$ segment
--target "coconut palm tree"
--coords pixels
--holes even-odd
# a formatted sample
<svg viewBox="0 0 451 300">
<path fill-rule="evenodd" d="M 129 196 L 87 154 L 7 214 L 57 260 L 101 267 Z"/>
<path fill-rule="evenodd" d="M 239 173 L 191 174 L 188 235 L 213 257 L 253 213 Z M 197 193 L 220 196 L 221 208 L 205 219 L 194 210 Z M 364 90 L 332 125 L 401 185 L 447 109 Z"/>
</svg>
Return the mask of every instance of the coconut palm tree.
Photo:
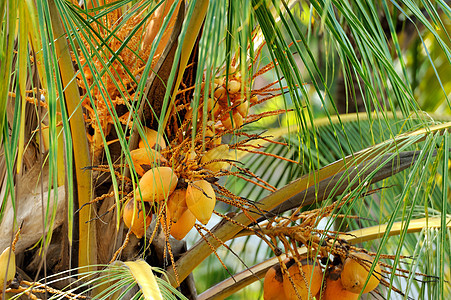
<svg viewBox="0 0 451 300">
<path fill-rule="evenodd" d="M 290 298 L 328 299 L 330 294 L 347 293 L 348 297 L 446 299 L 450 294 L 449 127 L 449 120 L 450 18 L 451 11 L 446 1 L 307 1 L 265 0 L 217 1 L 149 0 L 21 1 L 9 0 L 1 2 L 2 30 L 0 51 L 2 152 L 0 173 L 2 181 L 0 280 L 4 297 L 44 297 L 145 298 L 149 299 L 246 297 L 271 299 L 271 293 Z"/>
</svg>

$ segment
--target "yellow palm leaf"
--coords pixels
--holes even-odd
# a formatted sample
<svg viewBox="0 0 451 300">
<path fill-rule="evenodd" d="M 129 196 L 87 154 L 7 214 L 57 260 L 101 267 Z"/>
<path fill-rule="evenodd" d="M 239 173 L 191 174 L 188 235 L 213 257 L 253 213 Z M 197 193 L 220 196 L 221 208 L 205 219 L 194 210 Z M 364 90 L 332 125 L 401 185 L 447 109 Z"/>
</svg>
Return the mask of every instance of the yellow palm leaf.
<svg viewBox="0 0 451 300">
<path fill-rule="evenodd" d="M 135 261 L 129 261 L 124 263 L 129 269 L 131 273 L 140 287 L 144 296 L 145 300 L 156 300 L 163 299 L 159 288 L 151 267 L 145 261 L 141 260 Z"/>
</svg>

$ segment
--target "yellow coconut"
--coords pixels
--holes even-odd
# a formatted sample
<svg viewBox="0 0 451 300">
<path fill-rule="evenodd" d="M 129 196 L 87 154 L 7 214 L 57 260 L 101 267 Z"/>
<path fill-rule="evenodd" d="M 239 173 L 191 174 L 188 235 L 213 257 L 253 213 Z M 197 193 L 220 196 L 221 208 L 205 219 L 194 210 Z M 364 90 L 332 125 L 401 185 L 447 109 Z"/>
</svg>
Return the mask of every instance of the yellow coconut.
<svg viewBox="0 0 451 300">
<path fill-rule="evenodd" d="M 222 169 L 227 170 L 230 166 L 231 165 L 226 162 L 221 161 L 219 162 L 213 162 L 214 160 L 219 159 L 228 159 L 229 157 L 229 149 L 228 145 L 223 144 L 219 146 L 212 149 L 208 151 L 203 155 L 201 159 L 201 163 L 204 164 L 204 168 L 212 171 L 213 172 L 217 172 L 221 170 Z"/>
<path fill-rule="evenodd" d="M 159 202 L 164 199 L 168 198 L 170 194 L 174 191 L 177 185 L 178 179 L 173 170 L 169 167 L 157 167 L 151 169 L 144 174 L 141 179 L 139 183 L 139 188 L 135 190 L 135 199 L 150 202 Z"/>
<path fill-rule="evenodd" d="M 234 110 L 233 113 L 234 128 L 237 129 L 241 127 L 243 125 L 244 121 L 243 117 L 238 111 Z"/>
<path fill-rule="evenodd" d="M 375 289 L 378 285 L 380 281 L 381 275 L 381 270 L 379 264 L 376 264 L 372 274 L 368 273 L 373 262 L 373 258 L 369 255 L 365 253 L 361 252 L 351 252 L 352 256 L 357 257 L 357 261 L 351 257 L 347 258 L 344 263 L 343 268 L 341 275 L 341 281 L 344 288 L 349 291 L 355 293 L 359 294 L 363 289 L 363 293 L 367 293 Z M 368 277 L 369 277 L 368 282 L 364 290 L 363 288 Z"/>
<path fill-rule="evenodd" d="M 226 90 L 223 86 L 219 86 L 214 92 L 214 97 L 219 100 L 223 100 L 227 98 L 227 94 Z"/>
<path fill-rule="evenodd" d="M 223 77 L 218 77 L 220 78 L 215 78 L 214 81 L 215 84 L 219 86 L 222 86 L 224 84 L 224 80 Z"/>
<path fill-rule="evenodd" d="M 213 131 L 209 129 L 206 129 L 205 136 L 206 140 L 210 139 L 212 140 L 214 145 L 221 145 L 221 137 L 215 137 L 215 135 Z"/>
<path fill-rule="evenodd" d="M 139 143 L 139 148 L 146 148 L 144 147 L 156 148 L 157 140 L 158 138 L 158 146 L 160 150 L 166 148 L 166 143 L 162 134 L 158 135 L 158 132 L 152 129 L 146 127 L 144 128 L 145 138 L 141 139 Z"/>
<path fill-rule="evenodd" d="M 230 114 L 228 113 L 222 117 L 221 121 L 225 128 L 229 129 L 230 130 L 237 129 L 243 125 L 243 118 L 239 112 L 235 110 L 234 110 L 232 115 L 232 119 L 230 118 Z M 233 122 L 232 124 L 232 120 L 233 118 Z"/>
<path fill-rule="evenodd" d="M 202 224 L 206 225 L 211 217 L 216 201 L 215 193 L 213 188 L 210 183 L 204 180 L 199 180 L 189 183 L 186 194 L 186 203 L 189 209 L 193 214 Z"/>
<path fill-rule="evenodd" d="M 16 271 L 15 254 L 11 249 L 10 251 L 10 247 L 8 247 L 1 253 L 0 258 L 0 291 L 4 290 L 3 289 L 3 285 L 5 281 L 5 276 L 6 274 L 6 279 L 7 285 L 14 278 Z"/>
<path fill-rule="evenodd" d="M 217 118 L 220 113 L 222 108 L 221 108 L 220 104 L 216 100 L 209 98 L 207 104 L 207 109 L 210 114 L 215 118 Z"/>
<path fill-rule="evenodd" d="M 244 118 L 247 116 L 249 108 L 249 102 L 245 100 L 241 104 L 236 107 L 236 111 Z"/>
<path fill-rule="evenodd" d="M 241 88 L 241 83 L 239 81 L 233 80 L 229 80 L 228 83 L 227 87 L 228 91 L 230 94 L 234 94 L 239 92 Z"/>
<path fill-rule="evenodd" d="M 156 165 L 167 161 L 159 152 L 153 149 L 147 148 L 140 148 L 130 151 L 131 158 L 133 162 L 134 167 L 137 173 L 141 176 Z"/>
<path fill-rule="evenodd" d="M 293 258 L 286 264 L 288 269 L 289 274 L 294 284 L 294 287 L 291 282 L 288 274 L 284 274 L 283 281 L 284 290 L 287 297 L 287 299 L 293 300 L 298 299 L 296 295 L 296 290 L 302 299 L 308 299 L 310 295 L 316 295 L 319 291 L 321 286 L 322 278 L 322 272 L 319 266 L 318 262 L 312 259 L 304 259 L 300 261 L 302 268 L 302 272 L 296 263 Z"/>
<path fill-rule="evenodd" d="M 146 214 L 144 217 L 144 210 L 141 202 L 136 202 L 136 207 L 133 198 L 127 201 L 124 207 L 123 214 L 123 220 L 125 225 L 139 238 L 141 238 L 150 224 L 152 220 L 152 215 L 150 211 L 150 207 L 146 209 Z"/>
</svg>

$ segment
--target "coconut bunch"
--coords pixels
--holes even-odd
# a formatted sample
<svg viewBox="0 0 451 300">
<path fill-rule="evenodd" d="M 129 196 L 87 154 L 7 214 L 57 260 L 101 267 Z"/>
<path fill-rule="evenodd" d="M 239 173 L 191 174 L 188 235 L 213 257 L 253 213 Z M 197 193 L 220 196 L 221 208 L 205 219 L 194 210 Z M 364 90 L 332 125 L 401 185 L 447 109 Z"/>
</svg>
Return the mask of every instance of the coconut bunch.
<svg viewBox="0 0 451 300">
<path fill-rule="evenodd" d="M 344 299 L 357 299 L 360 293 L 365 294 L 374 290 L 380 283 L 382 273 L 379 263 L 376 263 L 372 273 L 369 272 L 375 258 L 364 252 L 350 251 L 344 263 L 339 256 L 334 264 L 328 267 L 325 273 L 326 275 L 326 279 L 323 285 L 322 296 L 317 299 L 335 299 L 339 300 Z"/>
<path fill-rule="evenodd" d="M 250 103 L 253 104 L 258 101 L 258 97 L 255 95 L 249 97 L 248 82 L 242 82 L 241 74 L 236 71 L 236 67 L 232 66 L 230 69 L 230 74 L 221 76 L 214 79 L 214 84 L 212 87 L 212 92 L 206 102 L 207 104 L 207 110 L 209 114 L 208 118 L 213 121 L 218 121 L 225 128 L 229 130 L 239 129 L 244 123 L 249 112 Z M 203 96 L 205 89 L 205 84 L 203 84 L 201 90 Z"/>
<path fill-rule="evenodd" d="M 152 219 L 148 216 L 146 220 L 140 214 L 142 210 L 155 214 L 162 225 L 175 239 L 183 239 L 194 226 L 197 221 L 206 226 L 212 215 L 217 201 L 221 201 L 244 210 L 248 210 L 250 206 L 256 207 L 247 200 L 236 195 L 217 183 L 218 177 L 235 176 L 241 178 L 272 191 L 276 189 L 250 171 L 237 165 L 233 158 L 232 151 L 245 149 L 246 141 L 258 139 L 258 135 L 253 135 L 234 144 L 222 144 L 221 139 L 222 133 L 213 133 L 214 127 L 206 125 L 204 136 L 200 130 L 193 141 L 188 133 L 180 142 L 178 136 L 167 146 L 162 138 L 156 143 L 157 132 L 151 129 L 145 129 L 146 138 L 141 140 L 138 148 L 130 152 L 134 168 L 140 177 L 138 186 L 132 194 L 124 198 L 127 202 L 123 214 L 125 223 L 137 237 L 141 238 Z M 139 220 L 138 225 L 131 225 L 130 219 Z M 134 204 L 136 202 L 149 203 L 148 207 Z M 233 165 L 237 170 L 230 171 Z M 135 202 L 130 201 L 131 196 Z M 179 131 L 184 130 L 182 126 Z"/>
<path fill-rule="evenodd" d="M 138 202 L 147 202 L 151 206 L 147 209 L 143 206 L 145 211 L 151 210 L 165 230 L 175 238 L 182 239 L 194 226 L 196 221 L 205 226 L 210 219 L 218 200 L 246 211 L 251 207 L 257 209 L 253 203 L 232 193 L 217 183 L 219 177 L 235 176 L 257 185 L 270 191 L 276 191 L 275 187 L 264 181 L 247 169 L 239 166 L 234 159 L 234 153 L 241 151 L 271 155 L 259 150 L 252 142 L 260 140 L 271 143 L 271 139 L 255 134 L 246 133 L 243 128 L 246 120 L 254 120 L 267 116 L 287 112 L 285 111 L 267 112 L 263 115 L 249 115 L 249 108 L 254 105 L 269 100 L 278 94 L 271 94 L 274 90 L 271 84 L 264 88 L 256 90 L 252 88 L 253 77 L 244 81 L 237 69 L 239 65 L 232 64 L 229 68 L 227 74 L 218 75 L 213 83 L 201 83 L 201 96 L 206 92 L 212 96 L 208 98 L 201 97 L 199 107 L 195 111 L 191 103 L 184 98 L 177 98 L 175 108 L 165 131 L 159 135 L 154 129 L 144 128 L 144 137 L 140 140 L 138 148 L 130 152 L 135 171 L 141 177 L 138 188 L 134 192 L 133 196 L 126 196 Z M 140 207 L 132 213 L 133 219 L 142 220 L 139 230 L 131 230 L 138 237 L 142 237 L 143 229 L 147 227 L 151 219 L 139 218 Z M 235 143 L 223 143 L 222 137 L 228 134 L 234 135 Z M 213 89 L 205 91 L 207 85 Z M 265 72 L 272 68 L 265 66 Z"/>
<path fill-rule="evenodd" d="M 163 215 L 164 219 L 163 223 L 171 235 L 175 238 L 179 240 L 183 239 L 186 235 L 194 226 L 196 220 L 205 225 L 210 219 L 216 203 L 216 198 L 214 190 L 211 184 L 205 180 L 197 180 L 189 183 L 186 188 L 184 187 L 176 189 L 178 181 L 177 177 L 171 167 L 156 167 L 146 172 L 139 182 L 139 187 L 134 191 L 135 198 L 127 201 L 124 207 L 123 214 L 124 224 L 139 238 L 143 237 L 145 232 L 152 220 L 152 211 L 158 215 Z"/>
<path fill-rule="evenodd" d="M 356 199 L 345 199 L 325 207 L 300 213 L 296 212 L 288 218 L 275 218 L 267 223 L 265 227 L 253 228 L 256 233 L 270 237 L 265 240 L 275 253 L 282 253 L 280 249 L 273 247 L 280 242 L 284 246 L 286 255 L 290 258 L 283 261 L 279 258 L 279 265 L 274 266 L 267 271 L 264 282 L 264 300 L 277 299 L 310 299 L 314 296 L 318 299 L 333 299 L 337 300 L 346 299 L 358 299 L 359 295 L 372 292 L 381 284 L 404 296 L 402 292 L 393 286 L 385 279 L 384 275 L 389 276 L 392 272 L 393 267 L 389 264 L 379 261 L 375 261 L 376 254 L 363 249 L 352 246 L 345 240 L 338 236 L 347 234 L 343 232 L 332 232 L 316 229 L 316 225 L 321 219 L 334 216 L 333 212 L 338 210 L 345 203 L 351 202 Z M 397 276 L 408 278 L 405 274 L 410 274 L 409 270 L 396 268 Z M 301 256 L 298 249 L 301 245 L 307 248 L 307 254 Z M 397 258 L 392 255 L 380 254 L 380 258 L 392 260 Z M 418 276 L 427 276 L 426 274 L 414 273 Z M 400 258 L 405 259 L 410 257 L 402 256 Z"/>
<path fill-rule="evenodd" d="M 300 260 L 292 257 L 284 260 L 282 264 L 271 267 L 267 272 L 264 279 L 264 300 L 273 299 L 305 299 L 314 298 L 310 295 L 315 295 L 320 291 L 323 274 L 318 262 L 311 258 L 304 257 Z"/>
<path fill-rule="evenodd" d="M 249 204 L 247 200 L 235 195 L 217 183 L 218 178 L 224 176 L 231 176 L 244 177 L 241 173 L 258 178 L 248 170 L 238 167 L 240 171 L 230 171 L 231 166 L 236 164 L 231 154 L 230 145 L 226 144 L 218 144 L 218 138 L 213 136 L 202 136 L 200 132 L 194 140 L 196 147 L 192 147 L 191 137 L 187 137 L 178 145 L 174 141 L 167 147 L 163 139 L 159 137 L 156 131 L 146 128 L 145 132 L 146 136 L 139 143 L 139 147 L 130 153 L 134 169 L 140 178 L 136 189 L 123 197 L 124 207 L 122 214 L 125 225 L 140 239 L 152 221 L 152 215 L 156 216 L 160 224 L 176 239 L 183 239 L 194 226 L 197 220 L 201 224 L 206 225 L 212 216 L 217 201 L 221 201 L 246 210 Z M 266 184 L 260 179 L 256 179 L 257 184 Z"/>
<path fill-rule="evenodd" d="M 257 77 L 272 69 L 275 66 L 271 63 L 262 68 L 251 77 L 245 80 L 237 70 L 240 69 L 240 65 L 231 65 L 228 70 L 229 72 L 221 75 L 217 74 L 212 84 L 207 84 L 204 82 L 201 84 L 200 103 L 197 113 L 197 123 L 203 124 L 204 117 L 204 110 L 206 106 L 207 115 L 206 118 L 210 128 L 214 124 L 214 130 L 210 129 L 209 133 L 218 131 L 230 133 L 239 129 L 246 123 L 254 121 L 264 117 L 286 113 L 288 110 L 267 111 L 260 114 L 250 114 L 249 109 L 254 106 L 265 102 L 275 97 L 282 95 L 284 88 L 272 88 L 278 82 L 273 82 L 261 88 L 257 89 L 252 88 L 253 80 Z M 189 108 L 185 116 L 185 122 L 190 123 L 194 117 L 192 108 Z M 205 97 L 206 94 L 210 96 Z"/>
<path fill-rule="evenodd" d="M 216 201 L 216 194 L 208 178 L 200 176 L 194 176 L 189 171 L 190 165 L 196 164 L 196 153 L 192 151 L 183 157 L 183 162 L 176 164 L 171 151 L 166 150 L 166 144 L 163 138 L 153 129 L 145 128 L 145 138 L 140 141 L 137 149 L 130 152 L 134 167 L 140 178 L 138 186 L 133 193 L 133 198 L 126 200 L 123 211 L 123 219 L 126 226 L 139 238 L 143 236 L 146 229 L 152 221 L 152 212 L 158 216 L 161 222 L 173 237 L 180 240 L 193 228 L 196 220 L 205 225 L 210 220 Z M 218 152 L 227 151 L 222 147 L 217 147 L 205 153 L 197 163 L 204 161 L 206 170 L 221 170 L 223 162 L 209 163 L 213 157 L 220 156 Z M 181 164 L 188 164 L 187 169 L 182 172 Z"/>
<path fill-rule="evenodd" d="M 263 288 L 265 300 L 304 299 L 313 299 L 314 295 L 316 299 L 331 300 L 348 300 L 357 299 L 360 293 L 365 294 L 371 292 L 379 285 L 381 276 L 381 268 L 377 263 L 372 273 L 369 272 L 373 259 L 371 256 L 363 252 L 353 252 L 351 256 L 343 263 L 335 263 L 331 266 L 323 267 L 319 260 L 306 256 L 300 258 L 292 257 L 286 259 L 281 263 L 270 268 L 265 275 Z"/>
</svg>

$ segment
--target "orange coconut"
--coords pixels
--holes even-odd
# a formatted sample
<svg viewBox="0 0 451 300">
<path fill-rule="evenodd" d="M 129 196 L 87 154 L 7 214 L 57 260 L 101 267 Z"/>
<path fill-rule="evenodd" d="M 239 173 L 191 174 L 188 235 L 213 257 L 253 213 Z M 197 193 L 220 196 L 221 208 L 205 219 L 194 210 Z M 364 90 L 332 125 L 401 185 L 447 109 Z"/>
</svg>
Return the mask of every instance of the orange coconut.
<svg viewBox="0 0 451 300">
<path fill-rule="evenodd" d="M 293 258 L 286 264 L 290 276 L 294 284 L 294 287 L 287 273 L 283 275 L 283 283 L 285 294 L 287 297 L 287 299 L 293 300 L 297 299 L 296 290 L 302 299 L 309 299 L 309 295 L 316 295 L 319 291 L 321 287 L 322 277 L 322 272 L 319 265 L 317 261 L 310 258 L 311 259 L 304 259 L 300 261 L 302 268 L 302 272 L 296 263 Z"/>
<path fill-rule="evenodd" d="M 186 203 L 189 209 L 198 220 L 203 224 L 207 224 L 212 214 L 216 201 L 215 193 L 213 188 L 210 183 L 204 180 L 199 180 L 189 183 L 186 193 Z"/>
<path fill-rule="evenodd" d="M 149 147 L 151 148 L 155 148 L 157 143 L 160 150 L 166 148 L 166 143 L 162 134 L 158 135 L 158 132 L 152 129 L 145 127 L 144 129 L 145 137 L 139 141 L 139 143 L 138 147 L 141 148 L 145 148 Z M 158 139 L 158 144 L 157 142 Z"/>
<path fill-rule="evenodd" d="M 139 188 L 135 190 L 135 199 L 150 202 L 159 202 L 164 199 L 168 198 L 170 194 L 174 191 L 177 185 L 178 179 L 173 170 L 169 167 L 156 167 L 151 169 L 144 174 L 139 182 Z"/>
<path fill-rule="evenodd" d="M 186 189 L 178 189 L 173 192 L 169 198 L 167 202 L 167 221 L 168 227 L 170 221 L 171 226 L 170 233 L 173 237 L 179 240 L 183 239 L 187 234 L 194 226 L 196 219 L 195 217 L 188 208 L 186 202 Z"/>
<path fill-rule="evenodd" d="M 283 276 L 281 268 L 279 264 L 277 264 L 269 269 L 266 273 L 264 280 L 263 289 L 263 296 L 264 300 L 283 300 L 287 299 L 284 289 L 283 284 Z"/>
<path fill-rule="evenodd" d="M 345 289 L 344 288 L 341 282 L 340 274 L 340 270 L 336 269 L 329 272 L 325 282 L 326 286 L 321 299 L 324 300 L 357 300 L 359 295 L 351 292 Z"/>
<path fill-rule="evenodd" d="M 255 95 L 253 96 L 249 99 L 250 101 L 250 103 L 254 104 L 258 102 L 258 97 Z"/>
<path fill-rule="evenodd" d="M 376 264 L 372 274 L 370 276 L 369 271 L 373 261 L 373 258 L 369 255 L 365 253 L 361 252 L 351 252 L 353 258 L 349 257 L 345 260 L 342 271 L 341 276 L 341 282 L 344 288 L 349 291 L 355 293 L 359 294 L 363 289 L 363 293 L 367 293 L 375 289 L 378 285 L 380 281 L 381 275 L 381 270 L 379 264 Z M 363 288 L 368 277 L 370 277 L 364 289 Z M 352 259 L 356 256 L 358 260 Z"/>
<path fill-rule="evenodd" d="M 194 226 L 196 221 L 196 217 L 193 215 L 189 209 L 186 209 L 181 215 L 175 223 L 171 221 L 172 223 L 170 233 L 174 238 L 178 240 L 182 240 Z"/>
<path fill-rule="evenodd" d="M 140 148 L 130 151 L 131 158 L 133 162 L 134 167 L 137 173 L 141 176 L 156 165 L 162 162 L 167 162 L 167 160 L 157 151 L 153 149 L 147 148 Z"/>
<path fill-rule="evenodd" d="M 139 238 L 140 238 L 144 235 L 145 231 L 150 224 L 152 220 L 152 216 L 150 212 L 150 208 L 146 208 L 146 216 L 144 216 L 144 212 L 141 201 L 136 202 L 136 207 L 134 201 L 131 199 L 127 201 L 124 207 L 123 214 L 123 220 L 125 225 Z"/>
<path fill-rule="evenodd" d="M 168 213 L 171 217 L 172 222 L 177 222 L 178 220 L 181 216 L 188 208 L 186 202 L 186 189 L 177 189 L 172 193 L 168 199 L 167 204 Z"/>
</svg>

